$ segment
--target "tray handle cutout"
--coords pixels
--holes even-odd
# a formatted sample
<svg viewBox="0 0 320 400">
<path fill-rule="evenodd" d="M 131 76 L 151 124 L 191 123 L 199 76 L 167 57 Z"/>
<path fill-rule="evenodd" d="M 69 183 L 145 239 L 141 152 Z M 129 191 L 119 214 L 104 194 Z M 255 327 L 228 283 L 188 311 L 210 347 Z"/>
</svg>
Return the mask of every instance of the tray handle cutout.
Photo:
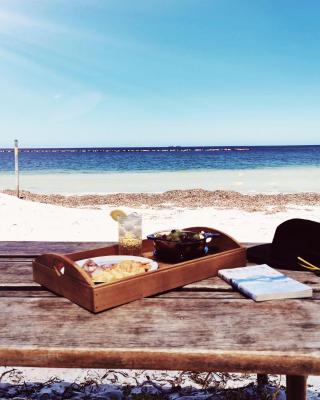
<svg viewBox="0 0 320 400">
<path fill-rule="evenodd" d="M 46 266 L 51 268 L 55 271 L 59 278 L 63 279 L 66 275 L 77 279 L 91 286 L 93 286 L 92 280 L 88 277 L 86 273 L 76 266 L 74 262 L 69 258 L 61 254 L 55 253 L 46 253 L 34 260 L 38 263 Z"/>
</svg>

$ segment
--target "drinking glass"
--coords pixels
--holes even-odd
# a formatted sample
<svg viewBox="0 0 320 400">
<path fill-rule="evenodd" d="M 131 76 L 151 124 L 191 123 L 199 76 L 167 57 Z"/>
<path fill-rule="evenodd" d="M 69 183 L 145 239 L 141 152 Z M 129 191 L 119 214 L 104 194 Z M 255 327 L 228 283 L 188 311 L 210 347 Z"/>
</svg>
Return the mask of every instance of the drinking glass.
<svg viewBox="0 0 320 400">
<path fill-rule="evenodd" d="M 119 254 L 124 255 L 129 255 L 140 256 L 142 249 L 142 216 L 136 213 L 133 213 L 126 216 L 122 216 L 118 218 L 119 232 Z"/>
</svg>

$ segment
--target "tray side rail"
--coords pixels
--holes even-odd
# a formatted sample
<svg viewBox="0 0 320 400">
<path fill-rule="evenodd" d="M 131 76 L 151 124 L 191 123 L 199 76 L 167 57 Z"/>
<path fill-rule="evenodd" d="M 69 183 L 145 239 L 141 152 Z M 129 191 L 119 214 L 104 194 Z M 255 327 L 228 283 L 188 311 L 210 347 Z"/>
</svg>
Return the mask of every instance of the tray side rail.
<svg viewBox="0 0 320 400">
<path fill-rule="evenodd" d="M 94 302 L 93 292 L 94 284 L 86 273 L 76 266 L 74 261 L 67 256 L 55 253 L 48 253 L 37 257 L 33 262 L 33 280 L 57 294 L 65 297 L 83 307 L 92 311 Z"/>
</svg>

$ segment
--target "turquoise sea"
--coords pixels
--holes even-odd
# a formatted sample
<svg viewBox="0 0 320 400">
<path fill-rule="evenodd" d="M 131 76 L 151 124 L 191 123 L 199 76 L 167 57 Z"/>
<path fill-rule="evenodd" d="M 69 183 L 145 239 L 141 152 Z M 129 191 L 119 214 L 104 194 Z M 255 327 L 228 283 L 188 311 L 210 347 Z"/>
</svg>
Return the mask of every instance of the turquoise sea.
<svg viewBox="0 0 320 400">
<path fill-rule="evenodd" d="M 186 147 L 179 146 L 163 147 L 93 148 L 35 148 L 21 149 L 19 157 L 20 175 L 20 182 L 22 189 L 38 192 L 51 193 L 95 193 L 118 192 L 158 192 L 167 190 L 199 188 L 211 190 L 235 190 L 245 192 L 320 192 L 320 145 L 306 146 L 210 146 Z M 15 188 L 14 170 L 14 157 L 12 149 L 0 149 L 0 189 Z"/>
<path fill-rule="evenodd" d="M 20 165 L 21 171 L 43 173 L 66 173 L 115 172 L 162 171 L 214 170 L 256 169 L 286 167 L 301 167 L 305 166 L 320 167 L 320 145 L 308 146 L 230 146 L 166 147 L 91 148 L 64 148 L 20 149 Z M 0 149 L 0 172 L 9 172 L 14 170 L 13 149 Z"/>
</svg>

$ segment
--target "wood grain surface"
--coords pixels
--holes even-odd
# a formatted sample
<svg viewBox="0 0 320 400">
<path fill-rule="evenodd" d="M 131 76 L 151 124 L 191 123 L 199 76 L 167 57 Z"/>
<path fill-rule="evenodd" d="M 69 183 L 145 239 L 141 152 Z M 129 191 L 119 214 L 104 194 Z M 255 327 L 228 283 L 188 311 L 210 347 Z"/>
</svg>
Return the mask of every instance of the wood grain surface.
<svg viewBox="0 0 320 400">
<path fill-rule="evenodd" d="M 35 257 L 44 253 L 68 253 L 80 251 L 88 250 L 96 248 L 104 247 L 113 243 L 107 242 L 44 242 L 30 241 L 22 242 L 10 241 L 8 242 L 0 242 L 0 257 L 23 257 L 30 256 Z"/>
<path fill-rule="evenodd" d="M 159 368 L 190 369 L 190 359 L 196 354 L 205 354 L 206 368 L 233 371 L 251 371 L 299 374 L 311 373 L 315 374 L 320 372 L 320 340 L 319 333 L 320 321 L 318 301 L 297 301 L 256 303 L 245 299 L 188 299 L 145 299 L 96 315 L 92 315 L 63 298 L 2 298 L 0 349 L 1 359 L 7 364 L 61 366 L 60 361 L 56 359 L 56 351 L 69 366 L 102 367 L 100 353 L 106 367 L 124 367 L 120 360 L 111 365 L 109 357 L 115 354 L 116 348 L 128 362 L 130 354 L 135 356 L 130 361 L 130 368 Z M 140 357 L 136 358 L 137 354 L 146 354 L 160 351 L 163 363 L 148 358 L 149 364 Z M 15 359 L 16 351 L 22 351 L 27 349 L 29 358 Z M 216 366 L 223 353 L 225 359 L 221 367 Z M 200 360 L 191 369 L 201 369 Z M 172 353 L 175 353 L 176 362 L 172 364 Z M 85 348 L 90 352 L 84 357 Z M 259 363 L 260 359 L 264 360 L 264 364 Z M 90 351 L 95 355 L 91 359 Z"/>
<path fill-rule="evenodd" d="M 179 369 L 183 370 L 276 373 L 295 375 L 320 374 L 320 278 L 309 272 L 285 272 L 290 276 L 313 287 L 314 291 L 313 299 L 274 301 L 258 303 L 244 297 L 218 278 L 210 278 L 166 293 L 141 300 L 94 315 L 63 298 L 55 295 L 32 282 L 31 253 L 39 254 L 43 251 L 72 251 L 69 243 L 42 243 L 38 245 L 14 242 L 12 258 L 9 252 L 4 254 L 8 247 L 2 242 L 0 248 L 0 293 L 1 301 L 0 324 L 0 357 L 3 365 L 18 366 L 129 368 Z M 89 244 L 72 243 L 71 247 L 80 251 Z"/>
</svg>

